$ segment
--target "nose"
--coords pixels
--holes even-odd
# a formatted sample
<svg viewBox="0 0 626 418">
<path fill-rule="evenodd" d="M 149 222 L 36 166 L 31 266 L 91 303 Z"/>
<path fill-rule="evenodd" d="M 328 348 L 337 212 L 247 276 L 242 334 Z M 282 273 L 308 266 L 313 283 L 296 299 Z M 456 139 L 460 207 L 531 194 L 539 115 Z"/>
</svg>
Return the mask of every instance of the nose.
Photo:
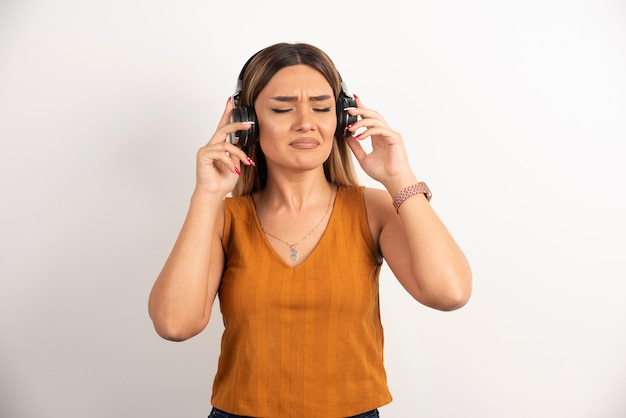
<svg viewBox="0 0 626 418">
<path fill-rule="evenodd" d="M 297 131 L 303 131 L 305 132 L 314 129 L 313 116 L 314 118 L 313 112 L 309 109 L 303 106 L 296 109 L 296 114 L 295 127 Z"/>
</svg>

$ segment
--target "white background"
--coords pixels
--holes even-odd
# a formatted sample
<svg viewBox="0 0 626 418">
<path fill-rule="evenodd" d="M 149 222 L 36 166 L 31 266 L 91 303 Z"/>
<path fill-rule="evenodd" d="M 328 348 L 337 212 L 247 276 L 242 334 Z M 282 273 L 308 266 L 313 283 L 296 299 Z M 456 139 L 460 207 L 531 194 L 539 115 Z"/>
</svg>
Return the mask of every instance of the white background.
<svg viewBox="0 0 626 418">
<path fill-rule="evenodd" d="M 394 402 L 380 410 L 384 418 L 442 417 L 619 418 L 626 416 L 626 249 L 624 144 L 626 137 L 626 4 L 620 0 L 332 1 L 54 1 L 3 0 L 0 4 L 0 412 L 2 418 L 205 417 L 208 413 L 222 325 L 217 311 L 206 331 L 183 344 L 168 342 L 155 335 L 147 314 L 147 295 L 179 231 L 193 186 L 196 150 L 210 138 L 243 63 L 255 51 L 278 41 L 305 41 L 321 47 L 333 58 L 349 88 L 404 135 L 416 175 L 429 183 L 434 195 L 432 203 L 466 253 L 474 272 L 474 294 L 468 306 L 451 313 L 435 312 L 412 301 L 385 267 L 381 280 L 382 317 L 386 332 L 386 364 Z"/>
</svg>

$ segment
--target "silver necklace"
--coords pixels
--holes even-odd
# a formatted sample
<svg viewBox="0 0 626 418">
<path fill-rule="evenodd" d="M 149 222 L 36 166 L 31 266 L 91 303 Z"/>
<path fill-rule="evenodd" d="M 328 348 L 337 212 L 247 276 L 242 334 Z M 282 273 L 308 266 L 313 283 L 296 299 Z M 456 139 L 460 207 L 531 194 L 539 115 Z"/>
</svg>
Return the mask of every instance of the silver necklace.
<svg viewBox="0 0 626 418">
<path fill-rule="evenodd" d="M 323 216 L 317 224 L 302 238 L 295 243 L 291 244 L 284 240 L 268 232 L 265 228 L 261 223 L 261 215 L 262 197 L 263 199 L 262 191 L 260 197 L 258 217 L 261 228 L 264 233 L 269 236 L 272 237 L 285 244 L 290 247 L 289 256 L 290 260 L 294 261 L 298 261 L 299 257 L 299 254 L 295 247 L 297 245 L 304 241 L 307 238 L 315 231 L 326 217 L 330 209 L 332 201 L 333 191 L 331 186 L 331 191 L 329 199 L 327 208 Z"/>
</svg>

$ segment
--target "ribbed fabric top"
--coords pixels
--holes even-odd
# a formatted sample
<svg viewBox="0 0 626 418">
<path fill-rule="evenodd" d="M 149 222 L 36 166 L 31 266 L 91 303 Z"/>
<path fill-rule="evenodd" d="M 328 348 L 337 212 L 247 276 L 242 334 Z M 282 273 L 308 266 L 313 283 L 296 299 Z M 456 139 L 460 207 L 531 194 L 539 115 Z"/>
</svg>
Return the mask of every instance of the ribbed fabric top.
<svg viewBox="0 0 626 418">
<path fill-rule="evenodd" d="M 225 227 L 222 242 L 227 258 L 219 293 L 220 306 L 225 326 L 218 365 L 213 388 L 212 405 L 233 414 L 256 417 L 286 418 L 331 417 L 349 417 L 380 407 L 391 401 L 383 361 L 383 331 L 380 319 L 378 284 L 381 261 L 377 255 L 367 222 L 362 187 L 339 187 L 328 225 L 315 249 L 303 263 L 295 267 L 287 265 L 268 242 L 258 221 L 253 200 L 250 196 L 226 199 Z"/>
</svg>

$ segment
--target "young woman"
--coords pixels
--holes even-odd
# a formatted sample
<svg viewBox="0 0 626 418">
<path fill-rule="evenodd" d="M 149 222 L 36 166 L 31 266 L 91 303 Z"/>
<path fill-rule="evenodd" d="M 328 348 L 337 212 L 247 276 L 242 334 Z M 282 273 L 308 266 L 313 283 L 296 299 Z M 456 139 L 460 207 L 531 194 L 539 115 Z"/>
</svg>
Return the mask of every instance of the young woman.
<svg viewBox="0 0 626 418">
<path fill-rule="evenodd" d="M 383 361 L 383 333 L 379 315 L 378 278 L 383 259 L 409 294 L 424 305 L 440 310 L 460 309 L 469 299 L 471 291 L 471 270 L 464 255 L 430 205 L 430 190 L 413 174 L 401 135 L 390 128 L 380 114 L 363 106 L 359 98 L 349 96 L 330 57 L 313 45 L 280 43 L 263 49 L 252 57 L 241 72 L 237 94 L 229 99 L 214 136 L 197 154 L 197 177 L 187 216 L 172 251 L 152 289 L 148 309 L 158 335 L 179 342 L 200 333 L 207 325 L 217 295 L 225 324 L 218 367 L 213 388 L 211 417 L 378 417 L 377 408 L 391 401 Z M 359 187 L 352 163 L 353 156 L 366 174 L 381 183 L 381 189 Z M 368 154 L 359 142 L 371 137 L 372 150 Z"/>
</svg>

